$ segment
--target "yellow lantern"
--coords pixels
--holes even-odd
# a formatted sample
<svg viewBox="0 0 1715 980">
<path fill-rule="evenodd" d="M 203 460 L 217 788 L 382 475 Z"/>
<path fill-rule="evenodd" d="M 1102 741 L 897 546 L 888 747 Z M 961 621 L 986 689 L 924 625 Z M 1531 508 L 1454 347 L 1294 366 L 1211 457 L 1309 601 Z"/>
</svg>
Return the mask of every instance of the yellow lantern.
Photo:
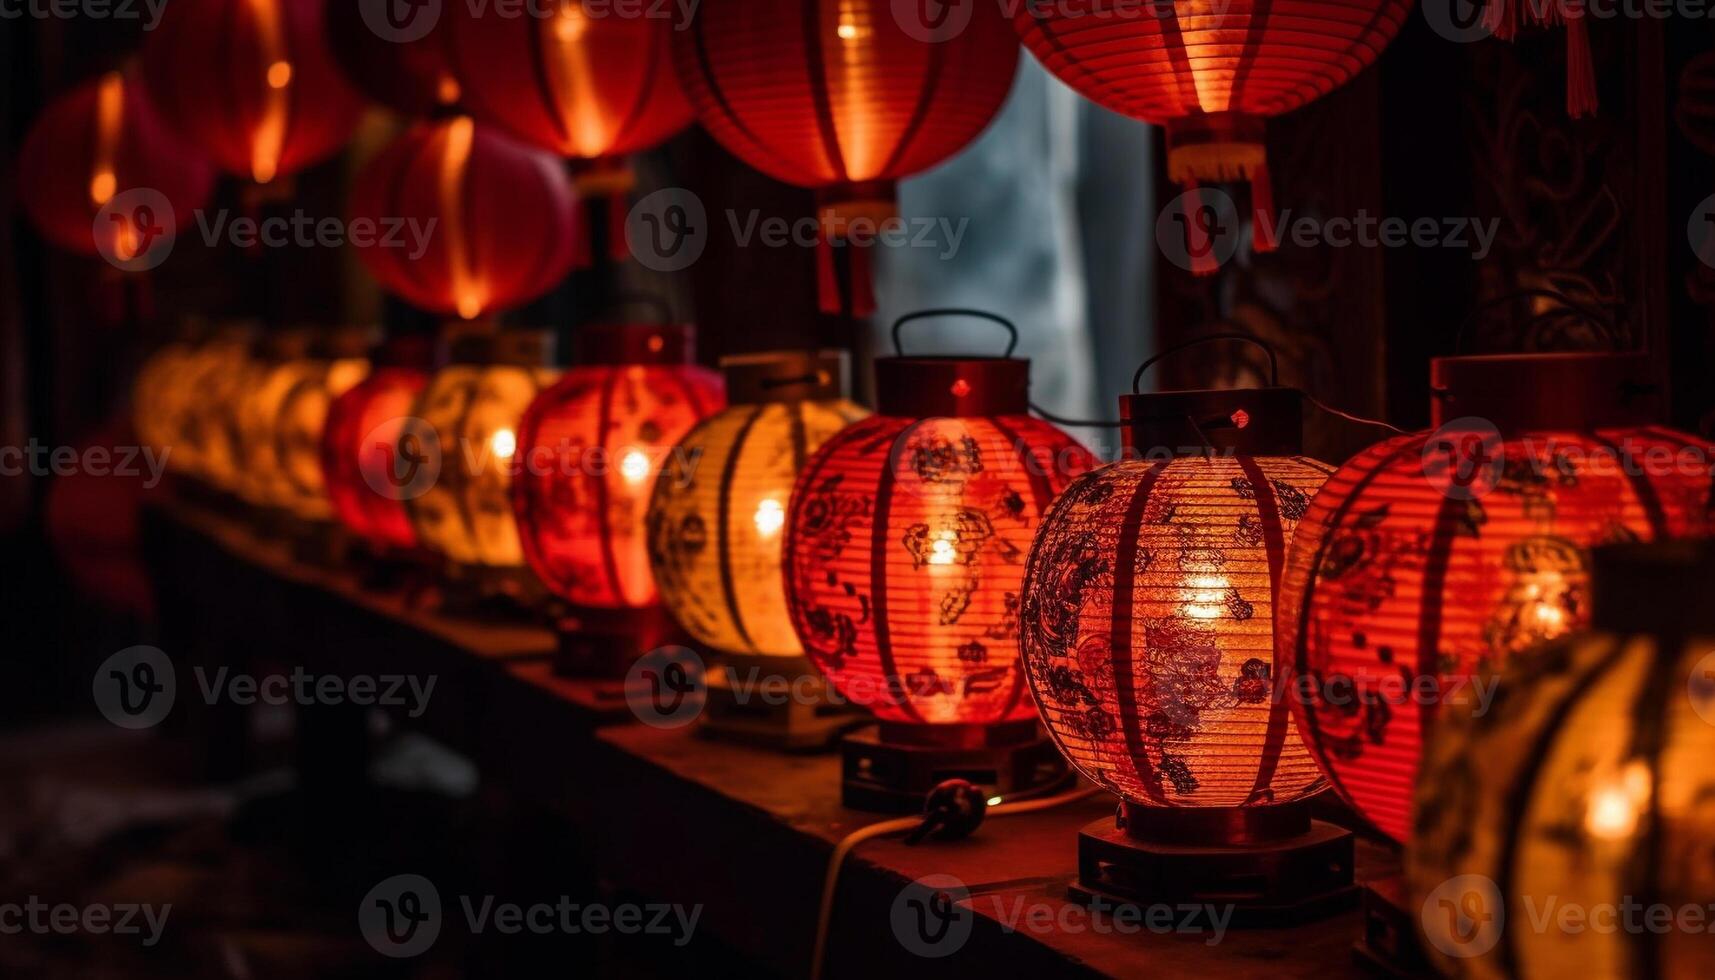
<svg viewBox="0 0 1715 980">
<path fill-rule="evenodd" d="M 1558 638 L 1509 662 L 1487 694 L 1478 686 L 1443 711 L 1420 771 L 1407 873 L 1429 957 L 1447 976 L 1476 978 L 1580 976 L 1707 977 L 1715 973 L 1715 770 L 1708 762 L 1715 754 L 1715 549 L 1703 542 L 1597 548 L 1593 582 L 1593 632 Z"/>
<path fill-rule="evenodd" d="M 247 503 L 301 522 L 328 522 L 333 516 L 320 470 L 319 449 L 321 432 L 331 400 L 363 379 L 369 371 L 368 361 L 358 354 L 365 345 L 364 335 L 353 332 L 320 339 L 302 332 L 288 332 L 271 339 L 268 359 L 257 362 L 248 375 L 248 387 L 238 406 L 238 430 L 241 465 L 238 492 Z"/>
<path fill-rule="evenodd" d="M 236 421 L 248 388 L 258 345 L 253 324 L 235 324 L 222 329 L 211 342 L 199 349 L 187 371 L 182 396 L 191 401 L 182 420 L 181 439 L 183 448 L 189 451 L 187 471 L 209 487 L 229 494 L 238 492 L 241 461 Z"/>
<path fill-rule="evenodd" d="M 398 488 L 422 547 L 445 558 L 448 580 L 482 593 L 499 592 L 521 597 L 534 584 L 526 569 L 511 497 L 519 425 L 526 408 L 560 373 L 551 367 L 552 342 L 546 332 L 475 332 L 452 338 L 449 364 L 434 375 L 400 434 L 401 483 Z"/>
<path fill-rule="evenodd" d="M 132 409 L 133 427 L 140 444 L 158 454 L 165 453 L 169 465 L 177 472 L 188 472 L 194 468 L 193 453 L 180 443 L 190 403 L 188 379 L 196 362 L 199 347 L 191 340 L 178 340 L 161 347 L 145 360 L 134 381 L 132 391 Z"/>
</svg>

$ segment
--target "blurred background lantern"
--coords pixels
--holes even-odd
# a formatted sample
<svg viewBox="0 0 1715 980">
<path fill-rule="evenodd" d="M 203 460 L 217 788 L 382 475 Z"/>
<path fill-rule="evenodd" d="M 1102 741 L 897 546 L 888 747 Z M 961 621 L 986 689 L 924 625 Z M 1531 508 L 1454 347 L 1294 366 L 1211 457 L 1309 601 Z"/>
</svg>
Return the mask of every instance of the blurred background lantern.
<svg viewBox="0 0 1715 980">
<path fill-rule="evenodd" d="M 1116 16 L 1103 6 L 1023 3 L 1014 15 L 1019 34 L 1044 67 L 1081 94 L 1113 111 L 1166 128 L 1169 178 L 1190 191 L 1212 182 L 1248 180 L 1252 188 L 1253 243 L 1258 252 L 1274 248 L 1272 184 L 1267 164 L 1265 119 L 1294 110 L 1343 84 L 1375 60 L 1404 24 L 1412 0 L 1357 0 L 1339 5 L 1307 0 L 1234 0 L 1209 5 L 1177 3 L 1131 5 L 1132 16 Z M 1211 249 L 1189 242 L 1194 272 L 1211 275 L 1218 266 Z M 1191 198 L 1185 205 L 1187 235 L 1210 233 Z"/>
<path fill-rule="evenodd" d="M 576 220 L 575 194 L 559 160 L 474 123 L 468 116 L 453 116 L 417 124 L 373 158 L 355 180 L 349 205 L 350 220 L 370 222 L 380 233 L 357 251 L 361 261 L 384 288 L 422 310 L 471 320 L 536 299 L 559 283 L 571 268 Z M 404 221 L 404 234 L 385 234 Z"/>
<path fill-rule="evenodd" d="M 500 596 L 513 601 L 533 599 L 539 590 L 527 572 L 511 500 L 521 421 L 528 406 L 560 374 L 553 364 L 553 344 L 545 332 L 493 329 L 490 325 L 472 324 L 449 336 L 449 363 L 434 373 L 401 432 L 394 480 L 404 501 L 419 545 L 442 558 L 452 606 L 467 605 Z"/>
<path fill-rule="evenodd" d="M 1595 73 L 1585 4 L 1581 2 L 1564 2 L 1544 3 L 1531 0 L 1487 0 L 1483 16 L 1483 26 L 1496 37 L 1508 41 L 1516 40 L 1525 22 L 1542 29 L 1558 25 L 1565 28 L 1566 85 L 1565 104 L 1567 114 L 1575 119 L 1595 114 L 1598 107 Z"/>
<path fill-rule="evenodd" d="M 329 49 L 338 69 L 353 87 L 371 100 L 410 116 L 427 116 L 441 108 L 459 103 L 461 90 L 448 59 L 445 23 L 438 15 L 426 11 L 412 17 L 408 29 L 385 35 L 368 24 L 365 16 L 372 16 L 385 5 L 326 0 L 324 16 Z M 414 37 L 418 23 L 427 23 L 428 29 L 419 37 Z"/>
<path fill-rule="evenodd" d="M 102 255 L 121 261 L 136 259 L 160 231 L 176 230 L 192 220 L 193 212 L 205 204 L 213 187 L 214 171 L 164 126 L 138 83 L 120 72 L 110 72 L 79 85 L 52 101 L 32 125 L 17 158 L 19 199 L 38 232 L 54 245 L 81 255 Z M 98 221 L 102 208 L 130 190 L 143 192 L 113 210 L 112 220 Z M 139 227 L 144 220 L 163 226 L 158 230 Z"/>
<path fill-rule="evenodd" d="M 168 409 L 169 417 L 178 420 L 176 428 L 164 434 L 177 437 L 171 455 L 167 456 L 169 471 L 190 476 L 206 488 L 226 494 L 238 493 L 240 460 L 237 426 L 238 411 L 252 373 L 252 361 L 260 345 L 255 324 L 239 321 L 217 325 L 212 336 L 189 354 L 181 378 L 170 385 L 167 396 L 184 404 Z"/>
<path fill-rule="evenodd" d="M 482 122 L 497 126 L 532 145 L 577 161 L 575 182 L 582 201 L 602 204 L 608 223 L 605 239 L 615 258 L 626 256 L 624 225 L 629 209 L 621 203 L 635 181 L 623 157 L 660 144 L 689 125 L 693 114 L 676 77 L 669 47 L 675 24 L 649 10 L 624 11 L 612 5 L 581 0 L 545 0 L 540 11 L 532 16 L 508 17 L 481 10 L 475 5 L 453 5 L 448 49 L 470 111 Z M 589 260 L 587 241 L 579 241 L 580 266 Z"/>
<path fill-rule="evenodd" d="M 1010 90 L 1018 59 L 1018 44 L 999 6 L 978 2 L 934 24 L 893 0 L 704 0 L 694 11 L 689 28 L 673 32 L 674 54 L 679 76 L 703 126 L 730 152 L 771 177 L 818 191 L 822 241 L 820 256 L 822 308 L 827 312 L 868 316 L 874 307 L 865 249 L 847 244 L 848 236 L 897 218 L 895 181 L 938 165 L 974 141 L 996 115 Z M 835 243 L 850 272 L 843 280 L 836 274 Z"/>
<path fill-rule="evenodd" d="M 1044 722 L 1073 767 L 1122 798 L 1120 815 L 1088 825 L 1080 835 L 1080 886 L 1085 892 L 1167 903 L 1217 893 L 1230 895 L 1243 916 L 1294 919 L 1338 906 L 1353 894 L 1352 834 L 1311 819 L 1307 799 L 1327 786 L 1294 728 L 1275 663 L 1272 632 L 1275 597 L 1293 530 L 1332 468 L 1302 455 L 1302 393 L 1272 381 L 1268 388 L 1135 394 L 1121 399 L 1125 458 L 1078 479 L 1058 498 L 1037 533 L 1023 582 L 1022 657 Z M 1234 334 L 1195 339 L 1145 362 L 1137 376 L 1165 355 Z"/>
<path fill-rule="evenodd" d="M 562 623 L 561 673 L 622 676 L 633 659 L 675 636 L 650 570 L 646 514 L 654 482 L 679 440 L 695 425 L 725 404 L 721 377 L 694 363 L 694 331 L 689 325 L 589 324 L 578 329 L 578 364 L 532 404 L 520 428 L 521 475 L 513 495 L 529 565 L 552 593 L 571 606 L 570 617 Z"/>
<path fill-rule="evenodd" d="M 201 324 L 187 324 L 181 330 L 181 337 L 161 347 L 148 356 L 138 370 L 132 389 L 132 427 L 141 446 L 164 456 L 175 473 L 187 473 L 195 468 L 194 448 L 183 444 L 194 392 L 191 386 L 199 345 L 208 338 L 197 336 L 201 329 Z"/>
<path fill-rule="evenodd" d="M 1424 738 L 1432 729 L 1442 701 L 1468 695 L 1470 683 L 1539 641 L 1576 629 L 1588 621 L 1588 551 L 1591 545 L 1705 535 L 1710 531 L 1712 445 L 1652 424 L 1663 408 L 1646 354 L 1570 354 L 1444 358 L 1433 363 L 1435 432 L 1396 437 L 1361 453 L 1330 478 L 1292 540 L 1276 626 L 1279 661 L 1295 670 L 1293 706 L 1302 734 L 1336 790 L 1365 818 L 1396 842 L 1407 839 L 1412 789 Z"/>
<path fill-rule="evenodd" d="M 1413 910 L 1419 909 L 1430 958 L 1444 976 L 1493 978 L 1567 975 L 1701 977 L 1715 972 L 1715 946 L 1708 937 L 1707 911 L 1715 901 L 1715 772 L 1707 763 L 1715 749 L 1715 558 L 1706 542 L 1600 548 L 1595 551 L 1592 588 L 1594 632 L 1558 638 L 1504 666 L 1492 701 L 1468 700 L 1444 714 L 1426 750 L 1408 864 Z M 1546 929 L 1529 926 L 1542 909 L 1575 909 L 1591 917 L 1570 928 L 1558 910 Z M 1614 912 L 1611 926 L 1599 917 L 1603 907 Z"/>
<path fill-rule="evenodd" d="M 327 48 L 323 23 L 324 0 L 173 0 L 142 48 L 142 72 L 151 97 L 168 123 L 224 171 L 265 184 L 327 159 L 346 143 L 362 110 L 362 102 L 340 75 Z"/>
<path fill-rule="evenodd" d="M 389 338 L 372 356 L 373 368 L 369 376 L 333 401 L 329 409 L 321 443 L 321 466 L 330 502 L 338 521 L 361 541 L 373 557 L 395 557 L 416 547 L 417 540 L 402 496 L 412 464 L 401 455 L 399 441 L 418 399 L 428 385 L 435 344 L 431 338 L 407 335 Z"/>
<path fill-rule="evenodd" d="M 1029 361 L 1013 359 L 1011 346 L 1002 358 L 893 357 L 876 360 L 877 416 L 855 423 L 832 438 L 807 462 L 791 497 L 785 546 L 785 587 L 793 624 L 807 655 L 848 701 L 871 708 L 881 724 L 844 740 L 844 799 L 849 806 L 883 810 L 916 810 L 941 773 L 951 771 L 1005 794 L 1060 779 L 1064 765 L 1042 737 L 1018 657 L 1018 625 L 1025 555 L 1044 512 L 1071 478 L 1092 468 L 1095 459 L 1065 433 L 1028 415 Z M 925 311 L 901 319 L 893 330 L 922 317 L 956 314 L 990 318 L 1018 336 L 1008 320 L 975 311 Z"/>
<path fill-rule="evenodd" d="M 784 530 L 792 486 L 808 458 L 837 432 L 870 413 L 849 400 L 849 361 L 845 351 L 782 351 L 729 357 L 722 361 L 729 407 L 701 423 L 681 440 L 655 484 L 648 514 L 649 553 L 654 576 L 666 608 L 693 639 L 717 652 L 730 673 L 751 669 L 784 685 L 797 684 L 796 694 L 770 712 L 732 702 L 727 672 L 712 673 L 703 718 L 707 730 L 794 749 L 822 744 L 849 724 L 850 713 L 830 713 L 820 696 L 820 678 L 812 673 L 788 614 L 781 572 Z M 808 687 L 800 680 L 809 676 L 818 682 Z"/>
</svg>

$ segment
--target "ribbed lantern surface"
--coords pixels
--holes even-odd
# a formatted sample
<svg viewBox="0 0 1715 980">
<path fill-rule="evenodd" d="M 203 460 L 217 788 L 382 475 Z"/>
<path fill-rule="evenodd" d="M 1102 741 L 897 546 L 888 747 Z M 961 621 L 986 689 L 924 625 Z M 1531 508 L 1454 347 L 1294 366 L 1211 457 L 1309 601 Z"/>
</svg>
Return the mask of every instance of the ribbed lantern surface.
<svg viewBox="0 0 1715 980">
<path fill-rule="evenodd" d="M 339 521 L 378 553 L 415 547 L 416 539 L 403 499 L 412 463 L 401 458 L 399 441 L 418 398 L 429 383 L 429 373 L 416 367 L 381 366 L 360 383 L 337 398 L 329 408 L 321 446 L 321 465 L 332 509 Z"/>
</svg>

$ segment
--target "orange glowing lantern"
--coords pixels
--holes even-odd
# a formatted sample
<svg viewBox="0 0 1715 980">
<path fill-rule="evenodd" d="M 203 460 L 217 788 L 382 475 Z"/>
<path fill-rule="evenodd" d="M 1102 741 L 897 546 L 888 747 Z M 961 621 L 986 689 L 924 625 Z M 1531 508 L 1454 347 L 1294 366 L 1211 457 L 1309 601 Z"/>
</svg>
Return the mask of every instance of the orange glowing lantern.
<svg viewBox="0 0 1715 980">
<path fill-rule="evenodd" d="M 378 232 L 358 245 L 362 263 L 387 290 L 426 311 L 472 319 L 535 299 L 559 283 L 573 266 L 576 219 L 575 194 L 559 160 L 474 123 L 468 116 L 454 116 L 417 125 L 372 159 L 353 185 L 350 218 Z M 408 234 L 387 234 L 402 223 Z"/>
<path fill-rule="evenodd" d="M 725 404 L 721 377 L 695 364 L 691 327 L 624 324 L 582 327 L 580 363 L 532 404 L 520 427 L 520 475 L 513 494 L 529 565 L 552 592 L 572 606 L 561 669 L 579 673 L 612 673 L 673 635 L 650 569 L 646 515 L 655 480 L 680 439 L 695 425 Z"/>
<path fill-rule="evenodd" d="M 1241 179 L 1251 181 L 1254 211 L 1253 240 L 1258 251 L 1274 248 L 1271 182 L 1266 159 L 1265 120 L 1299 107 L 1346 82 L 1374 60 L 1400 30 L 1411 7 L 1411 0 L 1359 0 L 1338 4 L 1299 0 L 1231 0 L 1219 3 L 1050 4 L 1024 3 L 1013 16 L 1024 42 L 1048 70 L 1078 92 L 1110 109 L 1166 128 L 1169 178 L 1194 192 L 1200 184 Z M 1189 241 L 1194 272 L 1211 274 L 1217 268 L 1210 249 Z M 1208 235 L 1207 221 L 1188 200 L 1186 235 Z"/>
<path fill-rule="evenodd" d="M 399 442 L 419 398 L 428 385 L 433 345 L 427 338 L 406 336 L 391 338 L 375 356 L 375 368 L 367 378 L 338 397 L 329 408 L 321 446 L 321 463 L 328 495 L 337 518 L 377 556 L 389 556 L 415 548 L 416 539 L 403 498 L 411 476 L 411 461 L 401 455 Z"/>
<path fill-rule="evenodd" d="M 117 71 L 75 87 L 49 104 L 30 129 L 18 157 L 19 200 L 39 232 L 56 246 L 84 255 L 100 254 L 123 264 L 144 255 L 152 241 L 184 225 L 207 200 L 213 185 L 214 171 L 165 128 L 140 86 Z"/>
<path fill-rule="evenodd" d="M 324 39 L 323 0 L 174 0 L 142 49 L 142 71 L 151 96 L 167 122 L 224 171 L 265 184 L 328 158 L 344 146 L 363 108 L 336 68 Z"/>
<path fill-rule="evenodd" d="M 901 13 L 909 7 L 892 0 L 706 0 L 695 8 L 689 28 L 673 33 L 674 55 L 681 80 L 703 126 L 738 158 L 774 178 L 818 190 L 822 231 L 821 294 L 824 311 L 840 313 L 843 298 L 856 316 L 874 312 L 863 248 L 847 248 L 853 267 L 848 283 L 838 282 L 831 245 L 846 242 L 855 232 L 896 219 L 895 181 L 938 165 L 973 141 L 997 114 L 1010 89 L 1018 58 L 1018 45 L 999 6 L 983 3 L 959 7 L 960 16 L 932 24 Z"/>
<path fill-rule="evenodd" d="M 184 403 L 167 411 L 177 420 L 177 440 L 167 458 L 169 469 L 192 477 L 211 489 L 235 494 L 239 486 L 241 462 L 237 432 L 237 414 L 250 378 L 258 346 L 254 325 L 236 322 L 219 327 L 211 338 L 189 354 L 181 377 L 170 383 L 168 398 Z"/>
<path fill-rule="evenodd" d="M 298 525 L 330 522 L 333 516 L 320 466 L 320 442 L 330 403 L 368 375 L 369 363 L 359 353 L 365 345 L 362 335 L 353 334 L 332 338 L 316 338 L 300 333 L 278 334 L 266 360 L 258 361 L 252 369 L 248 391 L 239 406 L 238 434 L 241 459 L 239 495 L 251 505 L 278 513 Z"/>
<path fill-rule="evenodd" d="M 1410 828 L 1412 789 L 1424 743 L 1443 705 L 1480 696 L 1479 680 L 1528 647 L 1585 625 L 1589 619 L 1588 549 L 1594 545 L 1709 534 L 1713 445 L 1655 425 L 1661 404 L 1646 355 L 1582 355 L 1447 358 L 1434 362 L 1436 433 L 1396 437 L 1363 452 L 1331 477 L 1292 540 L 1276 625 L 1278 659 L 1296 672 L 1291 701 L 1301 732 L 1332 784 L 1353 808 L 1391 838 L 1404 842 Z"/>
<path fill-rule="evenodd" d="M 807 463 L 793 491 L 787 522 L 785 580 L 788 609 L 807 656 L 849 701 L 871 708 L 882 730 L 858 733 L 844 742 L 847 804 L 887 810 L 920 807 L 935 767 L 918 765 L 935 749 L 956 753 L 947 763 L 986 773 L 985 783 L 1005 793 L 1057 775 L 1058 761 L 1039 737 L 1036 715 L 1018 659 L 1018 624 L 1024 562 L 1029 543 L 1051 501 L 1072 477 L 1093 467 L 1094 458 L 1068 435 L 1028 415 L 1029 362 L 1002 358 L 891 357 L 876 361 L 878 416 L 855 423 L 828 441 Z M 902 319 L 895 329 L 911 320 L 950 311 L 930 311 Z"/>
</svg>

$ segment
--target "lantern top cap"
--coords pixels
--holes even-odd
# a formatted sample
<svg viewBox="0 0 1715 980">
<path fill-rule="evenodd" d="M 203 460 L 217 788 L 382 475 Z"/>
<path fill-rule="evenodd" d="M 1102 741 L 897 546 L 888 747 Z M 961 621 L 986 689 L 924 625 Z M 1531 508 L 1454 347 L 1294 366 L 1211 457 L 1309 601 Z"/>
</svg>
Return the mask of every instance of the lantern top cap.
<svg viewBox="0 0 1715 980">
<path fill-rule="evenodd" d="M 550 331 L 531 329 L 512 329 L 502 330 L 454 327 L 448 330 L 445 342 L 449 363 L 478 365 L 505 365 L 523 367 L 546 367 L 553 363 L 556 346 Z"/>
<path fill-rule="evenodd" d="M 1503 433 L 1562 430 L 1586 431 L 1598 428 L 1655 424 L 1664 416 L 1664 396 L 1654 364 L 1647 354 L 1630 352 L 1482 355 L 1437 358 L 1432 361 L 1433 426 L 1439 427 L 1455 419 L 1474 417 L 1485 419 Z"/>
<path fill-rule="evenodd" d="M 695 362 L 695 327 L 689 324 L 595 323 L 578 328 L 575 345 L 579 363 L 585 365 L 687 365 Z"/>
<path fill-rule="evenodd" d="M 1129 452 L 1149 454 L 1166 451 L 1175 456 L 1197 456 L 1211 451 L 1246 456 L 1295 456 L 1303 453 L 1302 393 L 1296 388 L 1272 386 L 1253 388 L 1176 390 L 1156 393 L 1124 395 L 1119 399 L 1123 438 Z"/>
<path fill-rule="evenodd" d="M 850 357 L 845 350 L 829 349 L 825 350 L 783 350 L 741 354 L 722 358 L 720 365 L 725 375 L 729 405 L 748 405 L 847 398 L 850 378 Z"/>
<path fill-rule="evenodd" d="M 1592 549 L 1593 626 L 1610 632 L 1663 634 L 1683 631 L 1715 636 L 1715 541 L 1680 540 L 1656 543 L 1613 545 Z"/>
<path fill-rule="evenodd" d="M 1007 357 L 888 357 L 875 360 L 876 404 L 878 415 L 914 418 L 947 417 L 984 417 L 1028 414 L 1030 361 Z"/>
</svg>

